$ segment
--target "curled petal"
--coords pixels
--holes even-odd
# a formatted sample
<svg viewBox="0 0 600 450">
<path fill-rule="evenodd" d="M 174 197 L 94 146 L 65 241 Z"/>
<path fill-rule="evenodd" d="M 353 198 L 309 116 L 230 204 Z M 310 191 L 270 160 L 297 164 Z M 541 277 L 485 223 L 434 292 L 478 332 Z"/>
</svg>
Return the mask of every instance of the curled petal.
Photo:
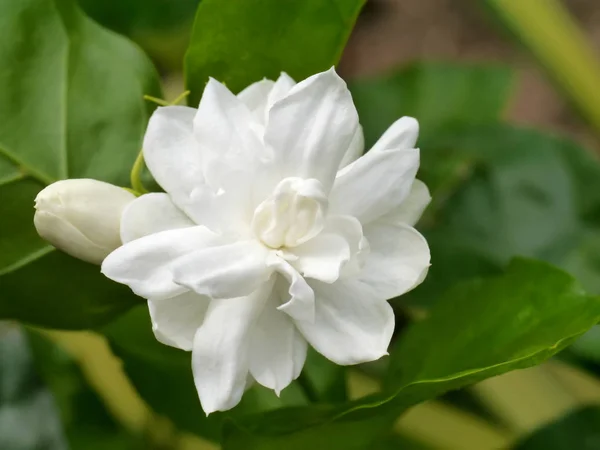
<svg viewBox="0 0 600 450">
<path fill-rule="evenodd" d="M 356 257 L 360 249 L 360 244 L 363 237 L 361 224 L 356 218 L 348 216 L 334 216 L 329 217 L 325 228 L 320 234 L 307 242 L 288 250 L 289 254 L 294 256 L 290 260 L 292 265 L 305 277 L 316 279 L 331 284 L 337 280 L 345 267 L 352 259 Z"/>
<path fill-rule="evenodd" d="M 194 292 L 187 292 L 172 298 L 156 300 L 148 300 L 149 311 L 153 327 L 153 331 L 158 341 L 164 344 L 188 351 L 192 351 L 192 346 L 195 333 L 202 324 L 210 302 L 209 298 L 199 295 Z"/>
<path fill-rule="evenodd" d="M 431 196 L 427 187 L 422 181 L 415 179 L 408 196 L 400 205 L 396 210 L 393 210 L 381 217 L 379 220 L 383 222 L 395 224 L 405 224 L 413 227 L 418 221 L 429 204 L 431 200 Z"/>
<path fill-rule="evenodd" d="M 296 321 L 296 325 L 304 337 L 316 350 L 335 363 L 342 365 L 349 365 L 373 361 L 387 354 L 387 349 L 393 333 L 395 323 L 393 310 L 389 304 L 374 293 L 370 287 L 356 280 L 348 281 L 344 280 L 333 284 L 327 284 L 315 281 L 311 283 L 316 296 L 315 322 Z"/>
<path fill-rule="evenodd" d="M 278 307 L 279 310 L 284 312 L 294 319 L 302 321 L 314 321 L 315 300 L 314 293 L 306 281 L 294 267 L 280 256 L 272 252 L 267 261 L 269 266 L 283 276 L 287 283 L 278 283 L 276 287 L 279 291 L 282 298 L 288 300 Z"/>
<path fill-rule="evenodd" d="M 376 222 L 365 227 L 365 235 L 370 245 L 370 251 L 360 275 L 360 280 L 371 286 L 380 298 L 388 299 L 396 297 L 405 293 L 412 289 L 422 282 L 426 275 L 430 264 L 430 253 L 428 245 L 424 237 L 416 229 L 404 224 L 391 224 L 380 222 Z"/>
</svg>

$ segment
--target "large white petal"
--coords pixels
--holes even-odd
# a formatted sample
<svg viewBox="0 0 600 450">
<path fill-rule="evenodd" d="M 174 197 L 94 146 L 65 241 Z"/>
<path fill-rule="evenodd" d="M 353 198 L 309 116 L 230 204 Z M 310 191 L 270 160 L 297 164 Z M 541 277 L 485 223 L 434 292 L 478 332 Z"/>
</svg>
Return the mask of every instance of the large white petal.
<svg viewBox="0 0 600 450">
<path fill-rule="evenodd" d="M 419 125 L 417 120 L 411 117 L 402 117 L 392 124 L 384 133 L 371 149 L 370 151 L 373 152 L 397 149 L 407 149 L 414 148 L 417 141 L 419 130 Z"/>
<path fill-rule="evenodd" d="M 266 115 L 268 98 L 270 93 L 274 86 L 275 82 L 267 79 L 263 79 L 250 85 L 240 92 L 237 96 L 247 107 L 259 123 L 264 124 Z"/>
<path fill-rule="evenodd" d="M 207 180 L 215 191 L 221 189 L 227 190 L 232 186 L 236 186 L 236 176 L 245 172 L 252 172 L 268 156 L 265 151 L 260 138 L 260 124 L 246 105 L 219 82 L 211 78 L 208 83 L 201 99 L 197 113 L 194 119 L 194 134 L 204 153 L 203 157 L 204 173 Z"/>
<path fill-rule="evenodd" d="M 314 323 L 303 321 L 296 321 L 296 325 L 305 338 L 316 350 L 335 363 L 342 365 L 351 365 L 376 360 L 385 355 L 393 333 L 395 323 L 393 310 L 389 304 L 374 293 L 370 287 L 356 280 L 345 280 L 332 284 L 327 284 L 315 281 L 310 283 L 316 294 L 316 310 Z"/>
<path fill-rule="evenodd" d="M 415 179 L 408 196 L 397 209 L 391 211 L 380 218 L 379 220 L 387 223 L 398 224 L 402 223 L 413 227 L 418 221 L 429 204 L 431 200 L 431 196 L 428 188 L 422 181 Z"/>
<path fill-rule="evenodd" d="M 229 410 L 239 403 L 246 387 L 249 368 L 249 357 L 250 333 L 270 294 L 274 284 L 270 280 L 250 296 L 228 299 L 212 300 L 201 326 L 195 335 L 192 353 L 192 364 L 195 384 L 203 409 L 207 415 L 215 411 Z"/>
<path fill-rule="evenodd" d="M 152 234 L 172 229 L 176 229 L 190 227 L 195 225 L 193 221 L 173 203 L 169 195 L 164 193 L 150 193 L 137 198 L 124 209 L 122 214 L 120 228 L 121 239 L 124 244 L 133 240 Z"/>
<path fill-rule="evenodd" d="M 172 266 L 173 278 L 174 282 L 194 291 L 199 294 L 215 299 L 239 297 L 249 295 L 269 279 L 272 271 L 267 265 L 266 259 L 269 251 L 261 244 L 254 240 L 241 241 L 226 245 L 206 248 L 190 253 L 176 261 Z"/>
<path fill-rule="evenodd" d="M 145 162 L 155 179 L 165 191 L 169 193 L 177 204 L 183 204 L 196 186 L 203 184 L 203 170 L 201 152 L 193 134 L 193 121 L 196 113 L 195 109 L 182 106 L 158 107 L 150 119 L 143 142 L 143 149 Z"/>
<path fill-rule="evenodd" d="M 341 168 L 345 167 L 359 158 L 363 155 L 364 151 L 364 139 L 363 128 L 359 125 L 356 130 L 349 147 L 343 157 L 339 167 Z"/>
<path fill-rule="evenodd" d="M 275 103 L 269 112 L 269 117 L 265 134 L 265 143 L 273 149 L 278 168 L 283 177 L 296 176 L 303 178 L 317 178 L 328 192 L 344 154 L 349 147 L 358 126 L 358 116 L 350 94 L 345 83 L 332 68 L 328 71 L 312 76 L 294 86 L 285 97 Z"/>
<path fill-rule="evenodd" d="M 419 164 L 419 151 L 415 149 L 401 149 L 397 150 L 371 151 L 366 154 L 339 172 L 329 198 L 329 208 L 330 214 L 350 215 L 358 218 L 364 225 L 397 208 L 406 199 L 413 183 Z"/>
<path fill-rule="evenodd" d="M 381 298 L 388 299 L 396 297 L 405 293 L 412 289 L 422 282 L 427 273 L 430 263 L 430 253 L 428 245 L 424 237 L 412 227 L 404 224 L 390 224 L 377 221 L 364 228 L 365 235 L 370 245 L 370 252 L 359 278 L 370 286 Z"/>
<path fill-rule="evenodd" d="M 230 205 L 226 220 L 232 222 L 249 223 L 255 206 L 267 196 L 276 181 L 277 175 L 273 169 L 272 155 L 267 152 L 262 142 L 263 126 L 243 102 L 217 81 L 211 78 L 204 91 L 194 122 L 194 132 L 203 152 L 203 162 L 204 176 L 214 192 L 224 192 Z"/>
<path fill-rule="evenodd" d="M 160 299 L 169 298 L 187 291 L 186 287 L 174 283 L 172 271 L 173 262 L 184 255 L 192 251 L 221 243 L 222 239 L 203 226 L 192 227 L 165 231 L 140 238 L 132 241 L 120 247 L 107 256 L 103 262 L 101 269 L 102 273 L 112 280 L 128 285 L 136 294 L 145 298 Z"/>
<path fill-rule="evenodd" d="M 252 332 L 250 348 L 250 372 L 257 382 L 266 387 L 274 390 L 277 395 L 295 379 L 299 376 L 304 365 L 307 351 L 307 343 L 297 330 L 294 324 L 288 315 L 277 309 L 280 302 L 279 294 L 274 290 L 257 321 Z"/>
<path fill-rule="evenodd" d="M 196 332 L 203 322 L 207 310 L 209 306 L 210 300 L 208 297 L 202 296 L 190 291 L 172 298 L 156 300 L 148 300 L 149 311 L 153 327 L 153 331 L 158 341 L 164 344 L 188 351 L 192 350 L 193 339 Z"/>
<path fill-rule="evenodd" d="M 304 321 L 314 321 L 315 301 L 314 293 L 312 289 L 296 269 L 281 257 L 273 253 L 268 257 L 268 265 L 284 277 L 287 283 L 277 283 L 276 288 L 284 302 L 278 309 L 284 312 L 294 319 Z"/>
<path fill-rule="evenodd" d="M 284 72 L 282 72 L 276 81 L 272 89 L 269 94 L 267 102 L 267 114 L 270 109 L 275 103 L 283 98 L 288 95 L 289 91 L 297 84 L 289 75 Z"/>
</svg>

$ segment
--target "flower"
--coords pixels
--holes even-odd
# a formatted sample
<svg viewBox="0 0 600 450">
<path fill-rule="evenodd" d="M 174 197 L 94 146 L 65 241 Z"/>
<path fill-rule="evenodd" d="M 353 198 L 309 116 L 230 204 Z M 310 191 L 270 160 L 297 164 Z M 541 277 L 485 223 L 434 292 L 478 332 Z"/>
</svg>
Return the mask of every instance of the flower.
<svg viewBox="0 0 600 450">
<path fill-rule="evenodd" d="M 237 96 L 212 78 L 207 84 L 198 109 L 179 106 L 160 107 L 151 118 L 144 140 L 144 156 L 149 169 L 167 193 L 152 193 L 139 197 L 124 210 L 120 233 L 124 244 L 107 257 L 102 266 L 103 273 L 147 299 L 156 337 L 165 344 L 192 351 L 193 374 L 201 403 L 206 413 L 232 408 L 240 401 L 249 378 L 278 393 L 300 375 L 305 360 L 308 344 L 335 363 L 347 365 L 375 360 L 386 354 L 394 327 L 394 312 L 386 300 L 409 291 L 423 280 L 431 258 L 426 240 L 412 227 L 430 200 L 426 185 L 414 179 L 419 163 L 419 151 L 414 148 L 418 132 L 417 121 L 406 117 L 395 122 L 363 158 L 363 135 L 347 84 L 331 69 L 296 84 L 285 72 L 275 82 L 265 79 L 249 86 Z"/>
<path fill-rule="evenodd" d="M 125 206 L 135 199 L 134 195 L 122 188 L 103 182 L 91 179 L 72 179 L 54 182 L 39 192 L 35 200 L 34 224 L 39 235 L 57 248 L 75 257 L 99 265 L 106 256 L 121 245 L 120 234 L 120 221 L 122 212 Z"/>
</svg>

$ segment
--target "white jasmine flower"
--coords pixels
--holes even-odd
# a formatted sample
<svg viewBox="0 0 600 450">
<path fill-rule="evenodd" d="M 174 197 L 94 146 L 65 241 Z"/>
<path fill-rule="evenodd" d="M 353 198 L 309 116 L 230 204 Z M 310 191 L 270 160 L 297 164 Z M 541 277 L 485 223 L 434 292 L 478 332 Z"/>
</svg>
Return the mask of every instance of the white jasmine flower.
<svg viewBox="0 0 600 450">
<path fill-rule="evenodd" d="M 178 106 L 160 107 L 151 118 L 144 142 L 144 156 L 149 169 L 166 192 L 143 195 L 125 208 L 120 232 L 124 245 L 106 258 L 101 271 L 113 280 L 129 285 L 134 292 L 147 299 L 156 337 L 160 342 L 193 352 L 193 374 L 204 412 L 230 409 L 240 401 L 249 376 L 278 393 L 300 374 L 306 357 L 307 343 L 331 360 L 343 366 L 375 360 L 386 354 L 394 327 L 394 313 L 386 300 L 409 291 L 423 280 L 431 259 L 425 239 L 412 227 L 430 200 L 426 186 L 415 178 L 419 163 L 419 151 L 414 148 L 418 132 L 418 122 L 406 116 L 393 124 L 367 154 L 357 159 L 363 152 L 363 135 L 351 96 L 343 80 L 332 69 L 296 83 L 284 73 L 276 82 L 265 80 L 253 84 L 236 96 L 213 78 L 208 82 L 198 109 Z"/>
<path fill-rule="evenodd" d="M 39 235 L 57 248 L 79 259 L 99 265 L 106 256 L 121 245 L 120 234 L 120 221 L 124 207 L 135 199 L 134 195 L 122 188 L 100 181 L 89 179 L 72 179 L 55 182 L 40 191 L 35 200 L 34 224 Z"/>
</svg>

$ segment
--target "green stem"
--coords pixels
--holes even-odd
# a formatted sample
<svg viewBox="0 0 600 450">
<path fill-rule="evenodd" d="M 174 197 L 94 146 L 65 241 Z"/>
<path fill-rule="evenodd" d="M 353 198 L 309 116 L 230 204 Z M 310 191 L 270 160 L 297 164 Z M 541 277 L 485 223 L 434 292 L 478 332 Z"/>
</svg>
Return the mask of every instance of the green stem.
<svg viewBox="0 0 600 450">
<path fill-rule="evenodd" d="M 141 179 L 141 176 L 144 165 L 143 151 L 140 151 L 135 161 L 130 174 L 130 182 L 133 190 L 140 194 L 144 194 L 149 192 L 144 186 Z"/>
</svg>

